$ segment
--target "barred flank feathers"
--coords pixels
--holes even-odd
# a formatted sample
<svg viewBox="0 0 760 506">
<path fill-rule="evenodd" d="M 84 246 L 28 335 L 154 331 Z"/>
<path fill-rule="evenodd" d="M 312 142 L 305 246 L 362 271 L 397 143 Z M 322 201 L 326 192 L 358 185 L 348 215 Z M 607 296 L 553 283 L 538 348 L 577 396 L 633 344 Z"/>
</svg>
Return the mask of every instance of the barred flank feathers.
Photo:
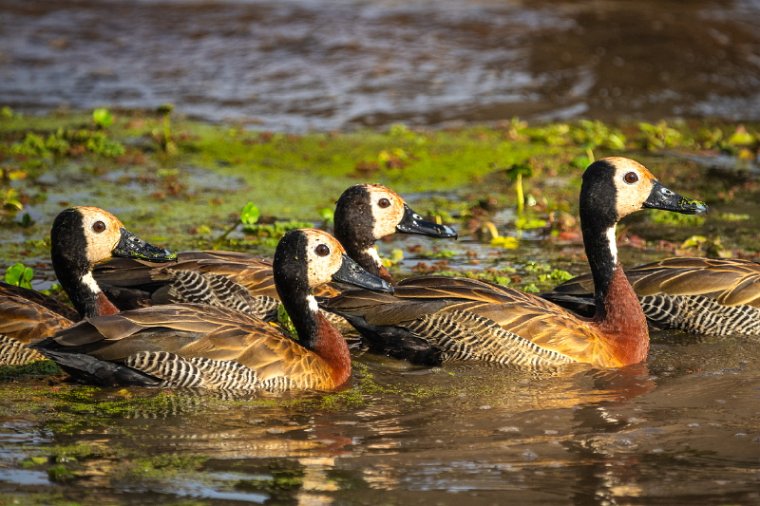
<svg viewBox="0 0 760 506">
<path fill-rule="evenodd" d="M 171 270 L 172 280 L 169 290 L 170 301 L 182 303 L 199 303 L 231 309 L 269 321 L 276 319 L 278 301 L 272 297 L 264 296 L 253 296 L 242 286 L 227 277 L 222 275 L 202 274 L 196 271 L 182 270 Z"/>
<path fill-rule="evenodd" d="M 37 361 L 46 359 L 45 357 L 35 350 L 29 348 L 26 344 L 5 335 L 0 335 L 0 366 L 15 366 L 28 364 Z"/>
<path fill-rule="evenodd" d="M 694 333 L 720 336 L 739 335 L 760 336 L 760 309 L 747 305 L 726 306 L 709 297 L 701 296 L 675 296 L 659 294 L 640 297 L 640 301 L 646 316 L 656 324 L 671 328 L 675 328 Z"/>
<path fill-rule="evenodd" d="M 248 391 L 262 390 L 273 391 L 282 391 L 295 387 L 294 382 L 286 377 L 274 377 L 261 382 L 255 371 L 236 362 L 223 360 L 215 360 L 202 357 L 185 358 L 173 353 L 163 352 L 141 352 L 127 358 L 126 365 L 160 379 L 163 387 L 190 388 L 201 388 L 213 390 Z"/>
<path fill-rule="evenodd" d="M 429 314 L 415 320 L 407 325 L 408 329 L 420 337 L 442 348 L 444 361 L 465 360 L 478 360 L 522 367 L 541 368 L 556 366 L 573 362 L 573 360 L 563 354 L 542 348 L 532 342 L 504 329 L 490 319 L 465 311 L 456 310 L 448 312 Z"/>
</svg>

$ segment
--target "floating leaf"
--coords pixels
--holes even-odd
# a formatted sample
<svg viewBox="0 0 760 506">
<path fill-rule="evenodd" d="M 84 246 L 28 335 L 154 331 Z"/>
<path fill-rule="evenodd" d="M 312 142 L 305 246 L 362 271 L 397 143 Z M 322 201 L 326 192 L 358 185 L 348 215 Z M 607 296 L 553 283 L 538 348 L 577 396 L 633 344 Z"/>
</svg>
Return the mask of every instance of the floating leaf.
<svg viewBox="0 0 760 506">
<path fill-rule="evenodd" d="M 498 236 L 500 237 L 495 237 L 490 241 L 491 246 L 504 248 L 505 249 L 516 249 L 519 245 L 518 239 L 510 236 Z"/>
<path fill-rule="evenodd" d="M 28 267 L 21 263 L 16 263 L 6 269 L 4 279 L 7 284 L 32 289 L 31 280 L 33 279 L 34 273 L 32 268 Z"/>
<path fill-rule="evenodd" d="M 105 108 L 98 108 L 93 110 L 92 117 L 95 124 L 99 127 L 104 129 L 109 127 L 113 124 L 114 118 L 110 111 Z"/>
<path fill-rule="evenodd" d="M 244 207 L 241 212 L 240 219 L 243 225 L 253 225 L 257 223 L 260 217 L 260 211 L 258 207 L 252 202 L 248 202 Z"/>
<path fill-rule="evenodd" d="M 744 126 L 739 126 L 727 141 L 729 145 L 736 146 L 749 146 L 753 145 L 756 141 L 755 137 L 750 133 L 746 129 Z"/>
<path fill-rule="evenodd" d="M 529 230 L 534 229 L 543 228 L 547 226 L 547 221 L 543 219 L 526 217 L 518 217 L 515 222 L 516 229 L 525 230 Z"/>
<path fill-rule="evenodd" d="M 0 203 L 4 209 L 8 209 L 12 211 L 19 211 L 23 209 L 23 205 L 20 199 L 20 195 L 18 191 L 14 188 L 9 188 L 5 190 L 0 192 Z"/>
<path fill-rule="evenodd" d="M 723 221 L 733 222 L 746 221 L 750 219 L 750 214 L 744 214 L 725 212 L 720 214 L 718 218 Z"/>
</svg>

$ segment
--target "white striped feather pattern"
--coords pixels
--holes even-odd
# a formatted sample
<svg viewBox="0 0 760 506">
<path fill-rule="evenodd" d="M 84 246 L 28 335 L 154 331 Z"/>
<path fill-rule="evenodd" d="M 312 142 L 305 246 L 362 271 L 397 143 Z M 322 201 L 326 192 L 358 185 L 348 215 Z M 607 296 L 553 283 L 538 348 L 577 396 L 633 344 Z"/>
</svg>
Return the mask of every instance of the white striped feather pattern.
<svg viewBox="0 0 760 506">
<path fill-rule="evenodd" d="M 647 317 L 660 327 L 678 329 L 693 333 L 721 336 L 739 335 L 760 336 L 760 309 L 747 305 L 728 306 L 719 303 L 715 299 L 703 296 L 678 296 L 659 294 L 640 297 L 642 307 Z"/>
<path fill-rule="evenodd" d="M 172 280 L 169 290 L 169 297 L 172 302 L 181 303 L 198 303 L 232 309 L 268 321 L 277 320 L 277 308 L 279 301 L 271 297 L 265 296 L 252 296 L 244 287 L 225 276 L 212 274 L 203 274 L 196 271 L 182 270 L 171 270 Z"/>
<path fill-rule="evenodd" d="M 547 350 L 520 336 L 503 328 L 492 320 L 467 311 L 455 310 L 455 311 L 427 314 L 404 326 L 416 335 L 439 347 L 443 351 L 442 356 L 444 361 L 463 360 L 477 360 L 521 367 L 534 368 L 546 368 L 574 362 L 570 357 L 554 351 Z"/>
<path fill-rule="evenodd" d="M 15 366 L 28 364 L 37 361 L 46 359 L 45 357 L 35 350 L 30 348 L 25 344 L 15 339 L 5 335 L 0 334 L 0 366 Z"/>
<path fill-rule="evenodd" d="M 295 387 L 295 383 L 291 380 L 282 376 L 275 377 L 262 381 L 255 371 L 235 361 L 215 360 L 202 357 L 185 358 L 173 353 L 165 352 L 141 352 L 127 358 L 125 365 L 160 379 L 163 387 L 184 388 L 200 388 L 212 390 L 245 391 L 265 390 L 270 391 L 284 391 Z"/>
</svg>

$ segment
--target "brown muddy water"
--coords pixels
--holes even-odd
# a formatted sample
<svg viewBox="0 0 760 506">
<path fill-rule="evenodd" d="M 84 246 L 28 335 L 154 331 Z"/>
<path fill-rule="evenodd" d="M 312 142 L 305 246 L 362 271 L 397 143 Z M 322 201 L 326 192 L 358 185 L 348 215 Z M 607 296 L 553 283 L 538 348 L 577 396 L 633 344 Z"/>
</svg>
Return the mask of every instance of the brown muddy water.
<svg viewBox="0 0 760 506">
<path fill-rule="evenodd" d="M 0 4 L 0 103 L 25 111 L 39 111 L 64 106 L 75 108 L 109 107 L 148 108 L 172 101 L 185 114 L 209 120 L 233 119 L 276 130 L 341 129 L 353 126 L 376 126 L 398 121 L 425 126 L 520 117 L 531 119 L 558 119 L 581 116 L 605 119 L 689 116 L 760 120 L 760 4 L 757 0 L 631 1 L 363 0 L 219 0 L 68 1 L 2 0 Z"/>
</svg>

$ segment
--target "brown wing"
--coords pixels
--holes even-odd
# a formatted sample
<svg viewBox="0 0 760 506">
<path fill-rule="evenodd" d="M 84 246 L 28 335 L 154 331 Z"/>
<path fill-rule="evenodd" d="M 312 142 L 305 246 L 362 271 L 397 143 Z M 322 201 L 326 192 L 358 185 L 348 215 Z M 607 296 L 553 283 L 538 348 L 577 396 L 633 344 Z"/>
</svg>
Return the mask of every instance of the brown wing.
<svg viewBox="0 0 760 506">
<path fill-rule="evenodd" d="M 173 280 L 165 275 L 167 269 L 173 269 L 197 272 L 204 275 L 219 275 L 227 277 L 248 290 L 253 296 L 278 297 L 273 281 L 271 261 L 237 252 L 215 251 L 191 251 L 179 253 L 176 262 L 159 264 L 133 259 L 117 258 L 96 267 L 94 275 L 109 298 L 121 309 L 132 309 L 151 305 L 155 303 L 167 303 L 160 298 L 156 299 L 152 295 L 161 289 L 165 289 Z"/>
<path fill-rule="evenodd" d="M 264 302 L 261 306 L 262 312 L 271 309 L 271 300 L 278 301 L 279 297 L 274 283 L 271 260 L 252 256 L 240 252 L 222 251 L 190 251 L 179 253 L 177 261 L 170 263 L 153 263 L 140 260 L 117 258 L 96 267 L 94 274 L 107 296 L 122 310 L 174 302 L 190 302 L 207 303 L 202 293 L 199 298 L 183 297 L 174 300 L 167 296 L 170 287 L 175 281 L 175 277 L 166 273 L 173 271 L 195 272 L 204 276 L 223 276 L 246 289 L 252 297 L 261 297 Z M 333 285 L 324 285 L 315 291 L 318 296 L 332 297 L 340 293 L 340 289 Z M 237 302 L 237 298 L 230 301 L 229 307 L 234 307 Z M 214 294 L 212 298 L 219 298 L 219 294 Z M 220 304 L 226 303 L 221 299 Z"/>
<path fill-rule="evenodd" d="M 79 318 L 77 313 L 73 309 L 62 304 L 57 300 L 34 291 L 6 284 L 0 282 L 0 333 L 27 344 L 40 340 L 53 334 L 59 330 L 70 326 Z"/>
<path fill-rule="evenodd" d="M 639 266 L 625 271 L 638 296 L 663 294 L 670 295 L 700 295 L 715 299 L 720 303 L 728 306 L 743 304 L 760 308 L 760 264 L 746 260 L 734 259 L 712 259 L 697 257 L 675 257 Z M 587 296 L 593 293 L 593 279 L 587 274 L 572 279 L 556 287 L 552 292 L 566 295 Z"/>
<path fill-rule="evenodd" d="M 450 353 L 450 358 L 491 360 L 506 363 L 532 363 L 535 357 L 535 366 L 549 360 L 559 363 L 574 361 L 594 363 L 615 363 L 614 357 L 608 357 L 604 345 L 587 320 L 580 318 L 553 304 L 538 297 L 515 290 L 474 280 L 438 277 L 420 277 L 400 283 L 394 295 L 382 294 L 359 290 L 353 290 L 325 303 L 325 308 L 350 317 L 359 317 L 362 324 L 373 333 L 383 335 L 383 328 L 405 329 Z"/>
<path fill-rule="evenodd" d="M 320 357 L 279 332 L 268 323 L 228 309 L 201 305 L 186 304 L 156 306 L 90 319 L 58 333 L 46 347 L 70 353 L 83 353 L 101 360 L 127 364 L 144 372 L 158 376 L 168 385 L 186 385 L 188 380 L 182 375 L 199 372 L 186 367 L 199 367 L 229 388 L 304 388 L 331 389 L 330 372 Z M 163 366 L 157 361 L 170 358 L 176 362 L 175 366 L 158 370 Z M 219 378 L 230 372 L 231 367 L 235 377 Z"/>
</svg>

